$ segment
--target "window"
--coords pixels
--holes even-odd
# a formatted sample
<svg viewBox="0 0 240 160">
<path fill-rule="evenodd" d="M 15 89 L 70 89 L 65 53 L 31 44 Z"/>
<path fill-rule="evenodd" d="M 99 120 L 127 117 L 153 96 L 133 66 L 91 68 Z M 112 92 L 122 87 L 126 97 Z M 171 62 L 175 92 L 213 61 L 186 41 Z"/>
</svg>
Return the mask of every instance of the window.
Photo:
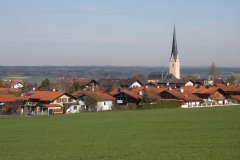
<svg viewBox="0 0 240 160">
<path fill-rule="evenodd" d="M 67 102 L 67 98 L 62 98 L 62 102 L 65 103 Z"/>
<path fill-rule="evenodd" d="M 106 105 L 106 102 L 104 102 L 104 105 Z"/>
<path fill-rule="evenodd" d="M 68 98 L 68 102 L 73 102 L 73 99 L 72 98 Z"/>
<path fill-rule="evenodd" d="M 57 100 L 57 103 L 61 103 L 61 99 L 59 97 Z"/>
<path fill-rule="evenodd" d="M 77 110 L 77 106 L 74 106 L 74 110 Z"/>
</svg>

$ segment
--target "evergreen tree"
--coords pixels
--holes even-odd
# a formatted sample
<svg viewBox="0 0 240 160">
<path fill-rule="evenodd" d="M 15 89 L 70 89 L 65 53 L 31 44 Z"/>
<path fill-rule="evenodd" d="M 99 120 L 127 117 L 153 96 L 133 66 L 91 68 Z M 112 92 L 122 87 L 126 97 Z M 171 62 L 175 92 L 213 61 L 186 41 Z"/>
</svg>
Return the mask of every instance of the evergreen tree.
<svg viewBox="0 0 240 160">
<path fill-rule="evenodd" d="M 50 90 L 50 85 L 51 87 L 50 82 L 48 79 L 48 78 L 47 78 L 41 82 L 41 89 L 46 90 Z"/>
</svg>

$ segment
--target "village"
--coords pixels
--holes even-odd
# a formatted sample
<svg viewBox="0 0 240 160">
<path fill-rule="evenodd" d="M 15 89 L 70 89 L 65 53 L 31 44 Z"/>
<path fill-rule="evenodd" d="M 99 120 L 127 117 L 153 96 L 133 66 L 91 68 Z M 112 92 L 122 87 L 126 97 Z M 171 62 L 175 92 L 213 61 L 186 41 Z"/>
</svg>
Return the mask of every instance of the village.
<svg viewBox="0 0 240 160">
<path fill-rule="evenodd" d="M 150 73 L 147 79 L 140 75 L 125 79 L 112 79 L 108 78 L 104 79 L 84 78 L 79 77 L 73 78 L 62 78 L 54 81 L 50 81 L 47 78 L 39 84 L 35 83 L 28 83 L 13 79 L 0 81 L 0 114 L 38 115 L 68 114 L 73 113 L 102 111 L 119 110 L 139 109 L 148 108 L 166 108 L 170 107 L 179 108 L 177 107 L 186 108 L 208 107 L 217 106 L 228 106 L 240 104 L 240 86 L 239 82 L 235 83 L 232 81 L 223 80 L 218 77 L 214 63 L 211 67 L 208 79 L 194 78 L 181 78 L 180 71 L 180 60 L 178 52 L 175 26 L 174 26 L 172 46 L 172 50 L 169 63 L 169 73 Z"/>
</svg>

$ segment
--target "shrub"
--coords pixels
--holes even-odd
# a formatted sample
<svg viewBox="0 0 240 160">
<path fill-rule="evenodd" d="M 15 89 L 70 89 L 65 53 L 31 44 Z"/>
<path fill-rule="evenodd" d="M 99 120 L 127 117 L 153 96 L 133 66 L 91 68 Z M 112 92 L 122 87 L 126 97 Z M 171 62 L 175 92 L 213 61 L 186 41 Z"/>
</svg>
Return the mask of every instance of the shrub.
<svg viewBox="0 0 240 160">
<path fill-rule="evenodd" d="M 181 102 L 175 102 L 167 101 L 163 101 L 165 102 L 161 102 L 154 104 L 148 104 L 150 103 L 146 104 L 143 104 L 141 105 L 141 109 L 157 109 L 172 108 L 180 108 L 181 106 Z"/>
</svg>

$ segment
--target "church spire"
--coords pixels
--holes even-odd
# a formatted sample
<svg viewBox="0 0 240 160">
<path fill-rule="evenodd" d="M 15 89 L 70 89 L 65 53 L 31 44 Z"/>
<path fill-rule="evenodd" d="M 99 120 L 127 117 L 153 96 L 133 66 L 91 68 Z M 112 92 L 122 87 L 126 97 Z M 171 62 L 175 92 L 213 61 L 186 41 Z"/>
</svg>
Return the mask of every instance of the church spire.
<svg viewBox="0 0 240 160">
<path fill-rule="evenodd" d="M 178 56 L 178 51 L 177 47 L 176 34 L 175 26 L 174 24 L 173 38 L 172 46 L 172 50 L 171 57 L 169 58 L 173 58 L 172 57 L 176 60 Z"/>
</svg>

